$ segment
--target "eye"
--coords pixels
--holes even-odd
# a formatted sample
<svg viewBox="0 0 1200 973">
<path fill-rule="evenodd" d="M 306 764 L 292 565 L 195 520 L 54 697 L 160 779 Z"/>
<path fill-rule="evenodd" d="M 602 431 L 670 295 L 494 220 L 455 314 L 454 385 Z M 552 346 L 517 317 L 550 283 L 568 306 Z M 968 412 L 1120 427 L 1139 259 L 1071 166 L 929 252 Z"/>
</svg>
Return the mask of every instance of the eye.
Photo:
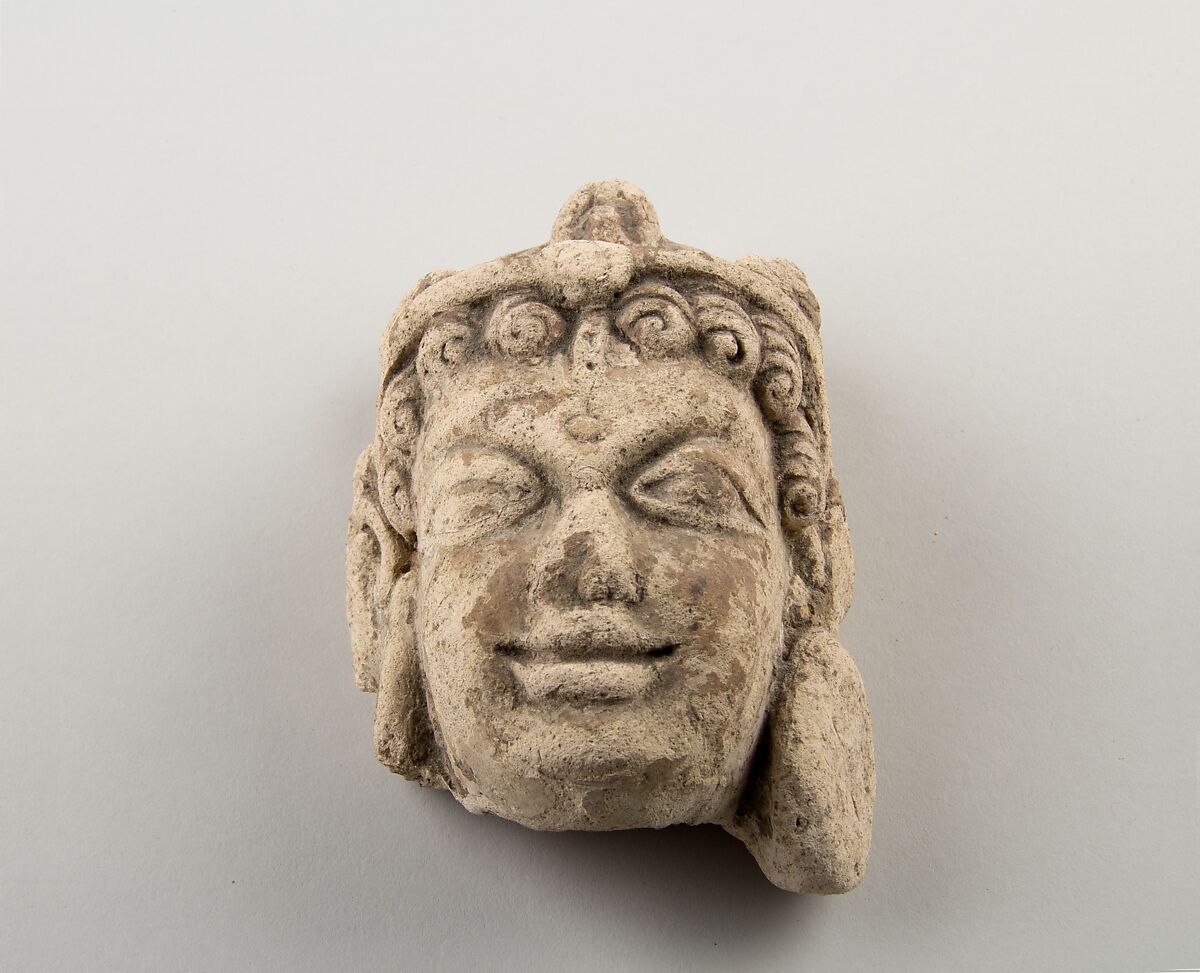
<svg viewBox="0 0 1200 973">
<path fill-rule="evenodd" d="M 631 503 L 647 516 L 675 526 L 710 532 L 749 530 L 765 521 L 747 498 L 747 493 L 720 452 L 710 446 L 688 444 L 656 460 L 636 476 L 626 492 Z"/>
<path fill-rule="evenodd" d="M 422 506 L 432 508 L 422 533 L 436 543 L 456 544 L 483 538 L 516 524 L 537 510 L 543 503 L 545 492 L 542 482 L 534 471 L 516 459 L 490 450 L 461 449 L 451 454 L 441 465 L 420 499 Z"/>
</svg>

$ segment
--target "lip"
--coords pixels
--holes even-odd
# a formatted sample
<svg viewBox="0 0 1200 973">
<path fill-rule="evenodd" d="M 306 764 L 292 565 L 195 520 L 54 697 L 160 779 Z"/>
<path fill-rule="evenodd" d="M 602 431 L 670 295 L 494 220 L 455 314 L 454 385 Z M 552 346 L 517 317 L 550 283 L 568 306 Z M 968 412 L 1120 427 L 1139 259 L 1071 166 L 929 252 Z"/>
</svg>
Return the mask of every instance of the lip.
<svg viewBox="0 0 1200 973">
<path fill-rule="evenodd" d="M 511 669 L 526 701 L 558 701 L 577 704 L 610 703 L 639 698 L 650 692 L 659 679 L 659 666 L 653 661 L 646 663 L 606 660 L 570 661 L 530 661 L 512 660 Z"/>
<path fill-rule="evenodd" d="M 595 661 L 640 662 L 671 656 L 679 645 L 639 633 L 619 633 L 607 632 L 600 636 L 591 633 L 566 631 L 550 634 L 536 640 L 525 637 L 519 637 L 498 642 L 495 648 L 498 654 L 514 659 L 525 660 Z"/>
<path fill-rule="evenodd" d="M 577 704 L 610 703 L 642 697 L 651 691 L 659 679 L 663 665 L 677 652 L 678 644 L 640 633 L 610 630 L 599 637 L 594 632 L 571 630 L 548 633 L 536 639 L 521 637 L 504 640 L 495 646 L 496 653 L 506 660 L 526 701 L 559 701 Z"/>
</svg>

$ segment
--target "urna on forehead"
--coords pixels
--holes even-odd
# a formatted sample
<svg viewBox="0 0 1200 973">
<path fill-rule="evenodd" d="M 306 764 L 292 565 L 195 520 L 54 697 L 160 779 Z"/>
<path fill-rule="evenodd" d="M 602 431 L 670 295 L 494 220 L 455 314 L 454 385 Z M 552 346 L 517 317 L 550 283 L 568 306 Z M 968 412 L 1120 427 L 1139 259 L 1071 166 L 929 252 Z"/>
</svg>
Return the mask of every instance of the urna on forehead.
<svg viewBox="0 0 1200 973">
<path fill-rule="evenodd" d="M 701 441 L 738 454 L 757 493 L 774 508 L 770 437 L 749 389 L 716 376 L 698 359 L 675 361 L 641 361 L 630 367 L 592 362 L 590 347 L 571 360 L 566 354 L 554 354 L 539 364 L 518 367 L 487 356 L 454 366 L 435 378 L 428 393 L 413 465 L 413 492 L 418 497 L 448 453 L 458 448 L 497 447 L 521 457 L 563 482 L 599 485 L 619 479 L 644 460 L 687 442 Z"/>
</svg>

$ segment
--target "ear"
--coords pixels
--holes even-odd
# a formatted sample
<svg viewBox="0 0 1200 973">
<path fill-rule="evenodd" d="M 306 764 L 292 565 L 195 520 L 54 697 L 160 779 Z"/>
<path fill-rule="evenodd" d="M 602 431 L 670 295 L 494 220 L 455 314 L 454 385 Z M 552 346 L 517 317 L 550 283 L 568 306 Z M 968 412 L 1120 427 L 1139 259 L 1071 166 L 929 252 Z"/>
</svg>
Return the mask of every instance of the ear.
<svg viewBox="0 0 1200 973">
<path fill-rule="evenodd" d="M 431 724 L 415 639 L 413 597 L 415 586 L 415 571 L 409 570 L 399 577 L 393 587 L 388 611 L 388 625 L 375 714 L 374 739 L 378 759 L 396 773 L 427 786 L 446 787 L 446 780 Z"/>
<path fill-rule="evenodd" d="M 373 449 L 367 448 L 356 463 L 354 482 L 354 498 L 348 530 L 346 558 L 347 578 L 346 603 L 356 683 L 364 692 L 378 692 L 385 611 L 398 564 L 398 546 L 396 537 L 387 524 L 377 501 Z"/>
<path fill-rule="evenodd" d="M 356 680 L 360 690 L 377 693 L 375 739 L 377 756 L 389 768 L 407 778 L 437 786 L 444 786 L 437 759 L 416 649 L 413 621 L 413 597 L 415 581 L 410 545 L 393 529 L 380 506 L 373 450 L 369 447 L 360 457 L 355 473 L 355 491 L 347 547 L 347 610 Z"/>
<path fill-rule="evenodd" d="M 875 788 L 875 773 L 870 721 L 861 679 L 853 660 L 832 635 L 822 630 L 805 636 L 780 663 L 780 679 L 747 786 L 727 829 L 745 843 L 771 882 L 789 891 L 829 894 L 847 892 L 861 880 L 869 851 Z"/>
</svg>

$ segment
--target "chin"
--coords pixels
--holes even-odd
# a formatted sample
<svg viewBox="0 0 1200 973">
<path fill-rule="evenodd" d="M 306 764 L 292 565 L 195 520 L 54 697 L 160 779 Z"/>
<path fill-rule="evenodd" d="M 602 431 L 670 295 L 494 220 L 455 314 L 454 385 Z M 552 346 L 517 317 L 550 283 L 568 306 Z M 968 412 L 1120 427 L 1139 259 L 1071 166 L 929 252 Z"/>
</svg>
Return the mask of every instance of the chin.
<svg viewBox="0 0 1200 973">
<path fill-rule="evenodd" d="M 532 727 L 527 713 L 524 727 L 507 735 L 512 744 L 486 762 L 491 766 L 458 767 L 456 775 L 464 788 L 463 802 L 473 811 L 494 814 L 538 830 L 604 830 L 663 827 L 678 823 L 706 823 L 722 819 L 740 789 L 743 774 L 727 770 L 732 762 L 739 770 L 746 762 L 712 741 L 699 739 L 688 722 L 663 722 L 661 713 L 642 705 L 628 703 L 547 714 Z"/>
<path fill-rule="evenodd" d="M 605 831 L 649 828 L 656 829 L 682 823 L 708 823 L 718 820 L 717 816 L 699 812 L 713 803 L 713 794 L 708 790 L 649 784 L 630 784 L 627 780 L 614 778 L 606 783 L 578 781 L 556 781 L 551 789 L 555 796 L 553 800 L 529 801 L 532 794 L 543 790 L 539 783 L 527 789 L 520 786 L 507 788 L 503 795 L 465 797 L 461 801 L 470 811 L 495 815 L 532 829 L 543 831 Z"/>
</svg>

